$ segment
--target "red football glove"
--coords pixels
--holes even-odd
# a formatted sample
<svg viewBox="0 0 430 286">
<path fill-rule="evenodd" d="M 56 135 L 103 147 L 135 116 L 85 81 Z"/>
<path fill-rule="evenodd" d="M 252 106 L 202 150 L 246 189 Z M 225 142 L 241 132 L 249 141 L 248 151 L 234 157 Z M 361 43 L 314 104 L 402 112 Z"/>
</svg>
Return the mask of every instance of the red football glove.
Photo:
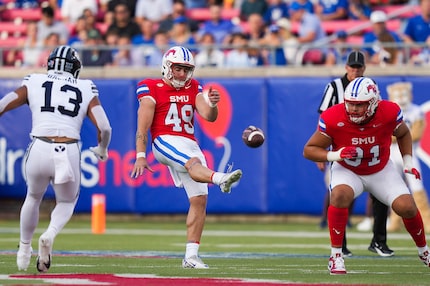
<svg viewBox="0 0 430 286">
<path fill-rule="evenodd" d="M 358 157 L 358 153 L 356 149 L 356 147 L 350 146 L 346 147 L 343 147 L 340 149 L 336 151 L 331 151 L 327 152 L 327 161 L 331 162 L 334 161 L 340 161 L 344 159 L 353 159 Z"/>
<path fill-rule="evenodd" d="M 403 160 L 404 172 L 415 176 L 415 178 L 420 180 L 421 178 L 420 172 L 415 168 L 413 166 L 412 156 L 408 154 L 407 154 L 403 156 Z"/>
<path fill-rule="evenodd" d="M 356 148 L 356 147 L 349 146 L 341 149 L 340 156 L 343 159 L 352 159 L 357 158 L 358 154 Z"/>
</svg>

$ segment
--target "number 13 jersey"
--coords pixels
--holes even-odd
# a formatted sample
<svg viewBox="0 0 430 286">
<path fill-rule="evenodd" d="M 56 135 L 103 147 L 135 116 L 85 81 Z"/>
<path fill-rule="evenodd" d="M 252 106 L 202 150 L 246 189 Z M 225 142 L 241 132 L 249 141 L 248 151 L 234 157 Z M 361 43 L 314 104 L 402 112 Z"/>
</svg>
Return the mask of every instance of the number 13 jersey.
<svg viewBox="0 0 430 286">
<path fill-rule="evenodd" d="M 46 74 L 33 74 L 26 76 L 23 80 L 22 85 L 27 87 L 27 92 L 28 102 L 32 115 L 32 129 L 30 135 L 38 137 L 41 136 L 53 136 L 73 138 L 80 140 L 80 132 L 83 121 L 87 114 L 89 103 L 96 96 L 98 96 L 98 90 L 94 83 L 90 80 L 76 79 L 71 75 L 67 74 L 57 74 L 51 70 Z"/>
</svg>

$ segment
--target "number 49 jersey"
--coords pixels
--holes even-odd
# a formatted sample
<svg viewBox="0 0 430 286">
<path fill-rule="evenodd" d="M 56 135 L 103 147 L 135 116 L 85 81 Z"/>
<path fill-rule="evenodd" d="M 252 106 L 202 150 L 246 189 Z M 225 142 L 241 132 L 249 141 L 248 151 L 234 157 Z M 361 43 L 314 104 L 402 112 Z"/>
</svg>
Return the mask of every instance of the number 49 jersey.
<svg viewBox="0 0 430 286">
<path fill-rule="evenodd" d="M 32 124 L 31 136 L 53 136 L 73 138 L 80 140 L 80 132 L 83 121 L 87 114 L 89 103 L 96 96 L 98 96 L 98 91 L 96 85 L 90 80 L 76 79 L 71 75 L 66 74 L 62 75 L 49 72 L 46 74 L 33 74 L 26 76 L 23 80 L 22 85 L 27 87 L 27 92 L 28 102 L 32 115 Z"/>
<path fill-rule="evenodd" d="M 379 102 L 376 112 L 370 121 L 365 124 L 359 124 L 351 123 L 346 113 L 344 104 L 338 104 L 328 109 L 322 113 L 319 122 L 318 130 L 332 139 L 332 147 L 334 151 L 338 150 L 343 147 L 352 146 L 356 147 L 358 154 L 358 158 L 339 161 L 339 164 L 359 175 L 368 175 L 378 172 L 384 168 L 388 161 L 390 156 L 390 148 L 392 135 L 394 131 L 403 121 L 403 115 L 398 105 L 389 101 L 383 100 Z"/>
<path fill-rule="evenodd" d="M 195 104 L 197 95 L 202 92 L 202 88 L 194 78 L 184 87 L 177 89 L 168 85 L 161 79 L 145 79 L 138 83 L 136 92 L 138 100 L 145 98 L 150 98 L 156 104 L 154 117 L 151 127 L 151 135 L 153 140 L 160 135 L 174 135 L 186 137 L 195 140 L 194 131 L 194 113 L 196 106 Z"/>
</svg>

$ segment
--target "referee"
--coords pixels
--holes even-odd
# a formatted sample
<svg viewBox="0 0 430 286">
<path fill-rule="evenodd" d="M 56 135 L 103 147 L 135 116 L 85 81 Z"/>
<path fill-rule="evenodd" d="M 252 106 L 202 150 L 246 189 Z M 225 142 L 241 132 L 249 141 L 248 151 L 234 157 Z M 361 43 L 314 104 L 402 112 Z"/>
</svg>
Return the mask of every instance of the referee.
<svg viewBox="0 0 430 286">
<path fill-rule="evenodd" d="M 348 56 L 346 66 L 345 64 L 346 72 L 343 77 L 335 79 L 328 84 L 325 89 L 324 94 L 319 107 L 318 112 L 321 113 L 333 105 L 345 102 L 343 97 L 346 86 L 353 80 L 358 77 L 362 77 L 366 68 L 365 63 L 365 57 L 363 53 L 359 51 L 352 51 Z M 372 202 L 372 208 L 374 217 L 373 236 L 371 243 L 368 250 L 378 254 L 381 256 L 386 257 L 394 255 L 394 251 L 388 248 L 386 242 L 387 236 L 387 232 L 386 228 L 388 207 L 370 195 Z M 320 226 L 324 227 L 327 223 L 327 209 L 329 205 L 329 192 L 327 192 L 324 200 L 323 213 L 323 219 Z M 325 171 L 325 182 L 328 187 L 329 170 L 326 166 L 326 162 L 320 162 L 316 164 L 320 170 Z M 352 256 L 352 253 L 347 249 L 346 235 L 343 242 L 342 251 L 344 256 Z M 351 213 L 352 205 L 350 208 L 350 215 Z"/>
</svg>

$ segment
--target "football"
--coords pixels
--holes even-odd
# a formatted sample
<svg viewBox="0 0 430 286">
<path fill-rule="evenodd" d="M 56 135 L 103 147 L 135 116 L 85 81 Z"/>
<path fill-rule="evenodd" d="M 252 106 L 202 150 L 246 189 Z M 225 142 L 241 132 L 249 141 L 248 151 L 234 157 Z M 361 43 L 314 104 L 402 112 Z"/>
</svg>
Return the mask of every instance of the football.
<svg viewBox="0 0 430 286">
<path fill-rule="evenodd" d="M 242 139 L 247 146 L 252 148 L 256 148 L 261 146 L 264 142 L 265 141 L 265 137 L 263 132 L 260 128 L 250 125 L 252 126 L 248 126 L 243 132 L 242 135 Z"/>
</svg>

